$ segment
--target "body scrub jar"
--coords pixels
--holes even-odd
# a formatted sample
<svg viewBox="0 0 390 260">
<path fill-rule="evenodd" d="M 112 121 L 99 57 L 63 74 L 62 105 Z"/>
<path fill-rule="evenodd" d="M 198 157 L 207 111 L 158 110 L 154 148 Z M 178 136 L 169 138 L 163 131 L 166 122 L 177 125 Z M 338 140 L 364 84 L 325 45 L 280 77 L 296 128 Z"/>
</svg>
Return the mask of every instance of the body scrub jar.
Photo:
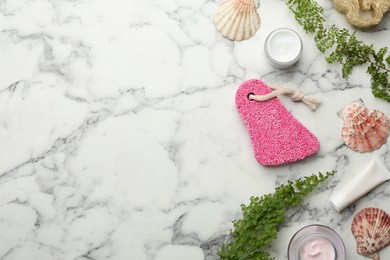
<svg viewBox="0 0 390 260">
<path fill-rule="evenodd" d="M 345 248 L 343 243 L 340 237 L 336 232 L 329 228 L 325 226 L 321 225 L 310 225 L 303 228 L 296 232 L 290 241 L 288 248 L 288 259 L 291 260 L 345 260 Z"/>
<path fill-rule="evenodd" d="M 300 57 L 302 52 L 303 46 L 301 39 L 297 33 L 294 30 L 286 28 L 280 28 L 271 32 L 268 36 L 265 42 L 264 47 L 265 55 L 268 62 L 274 67 L 282 69 L 287 68 L 291 66 L 297 62 Z"/>
</svg>

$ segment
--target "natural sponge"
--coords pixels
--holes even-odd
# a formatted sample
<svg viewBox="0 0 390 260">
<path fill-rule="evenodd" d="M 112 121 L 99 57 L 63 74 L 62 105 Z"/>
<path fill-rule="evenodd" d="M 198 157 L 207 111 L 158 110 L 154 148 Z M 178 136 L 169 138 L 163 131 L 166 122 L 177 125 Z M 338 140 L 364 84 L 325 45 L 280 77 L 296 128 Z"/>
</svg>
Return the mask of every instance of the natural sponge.
<svg viewBox="0 0 390 260">
<path fill-rule="evenodd" d="M 333 5 L 335 9 L 342 13 L 346 14 L 346 18 L 348 22 L 357 27 L 362 28 L 368 28 L 377 25 L 382 19 L 385 13 L 389 10 L 390 6 L 390 0 L 333 0 Z"/>
</svg>

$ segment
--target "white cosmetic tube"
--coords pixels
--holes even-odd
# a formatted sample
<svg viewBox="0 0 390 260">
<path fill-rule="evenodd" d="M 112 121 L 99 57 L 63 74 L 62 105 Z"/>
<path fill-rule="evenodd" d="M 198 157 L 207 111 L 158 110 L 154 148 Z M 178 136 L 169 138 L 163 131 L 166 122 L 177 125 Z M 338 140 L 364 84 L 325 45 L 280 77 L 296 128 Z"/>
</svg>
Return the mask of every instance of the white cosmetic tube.
<svg viewBox="0 0 390 260">
<path fill-rule="evenodd" d="M 381 161 L 376 157 L 360 174 L 355 177 L 348 183 L 336 193 L 332 192 L 334 193 L 330 196 L 330 201 L 333 207 L 339 212 L 348 206 L 379 185 L 384 182 L 390 179 L 390 173 Z"/>
</svg>

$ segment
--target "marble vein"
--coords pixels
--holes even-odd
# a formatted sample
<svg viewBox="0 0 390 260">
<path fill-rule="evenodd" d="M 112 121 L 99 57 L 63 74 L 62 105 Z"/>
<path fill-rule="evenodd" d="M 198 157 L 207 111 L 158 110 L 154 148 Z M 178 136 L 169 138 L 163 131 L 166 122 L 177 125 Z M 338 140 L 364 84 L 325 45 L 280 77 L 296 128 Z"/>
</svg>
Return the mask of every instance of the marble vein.
<svg viewBox="0 0 390 260">
<path fill-rule="evenodd" d="M 230 240 L 229 233 L 233 220 L 240 217 L 240 205 L 249 201 L 250 196 L 259 196 L 273 191 L 276 185 L 313 173 L 335 169 L 339 172 L 299 207 L 291 209 L 271 250 L 276 259 L 286 259 L 288 240 L 297 229 L 307 224 L 320 223 L 332 227 L 343 236 L 350 259 L 365 259 L 356 254 L 349 226 L 354 213 L 366 206 L 378 206 L 390 212 L 390 206 L 386 202 L 390 196 L 389 183 L 382 185 L 340 214 L 333 210 L 327 200 L 336 185 L 347 182 L 375 156 L 379 156 L 390 169 L 389 143 L 371 154 L 358 154 L 348 149 L 340 139 L 341 120 L 336 115 L 337 111 L 357 98 L 363 98 L 368 107 L 378 109 L 390 115 L 390 105 L 372 97 L 368 79 L 361 67 L 346 80 L 341 77 L 339 65 L 328 65 L 316 49 L 311 36 L 304 34 L 283 1 L 263 0 L 259 9 L 263 25 L 252 39 L 242 42 L 231 42 L 220 36 L 213 25 L 213 17 L 219 1 L 164 0 L 112 0 L 0 0 L 0 165 L 0 259 L 58 260 L 69 259 L 133 259 L 182 260 L 217 259 L 220 246 Z M 280 102 L 320 139 L 321 149 L 318 154 L 298 163 L 273 168 L 261 167 L 254 158 L 249 138 L 234 105 L 235 91 L 240 83 L 252 77 L 296 88 L 322 99 L 323 105 L 315 113 L 282 97 Z M 264 60 L 263 43 L 268 33 L 279 27 L 291 27 L 300 34 L 304 42 L 304 53 L 297 65 L 285 71 L 275 70 Z M 378 27 L 368 32 L 357 32 L 359 37 L 380 47 L 388 43 L 390 20 L 388 14 Z M 352 29 L 341 14 L 334 11 L 329 1 L 320 0 L 326 11 L 327 21 Z M 390 248 L 380 253 L 384 259 L 390 256 Z"/>
</svg>

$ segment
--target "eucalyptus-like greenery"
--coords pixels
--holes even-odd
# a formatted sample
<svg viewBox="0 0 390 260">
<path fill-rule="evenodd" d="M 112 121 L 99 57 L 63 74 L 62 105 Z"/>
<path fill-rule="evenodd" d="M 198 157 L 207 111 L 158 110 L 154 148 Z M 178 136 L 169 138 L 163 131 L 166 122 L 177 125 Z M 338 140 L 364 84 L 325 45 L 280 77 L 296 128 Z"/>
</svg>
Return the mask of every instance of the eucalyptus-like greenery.
<svg viewBox="0 0 390 260">
<path fill-rule="evenodd" d="M 331 171 L 324 174 L 313 175 L 294 181 L 296 182 L 288 181 L 287 183 L 276 188 L 274 193 L 265 195 L 261 197 L 251 197 L 249 206 L 241 205 L 243 218 L 233 222 L 235 228 L 231 231 L 232 241 L 221 249 L 219 253 L 221 259 L 235 260 L 239 260 L 243 259 L 248 260 L 267 260 L 274 259 L 268 251 L 270 244 L 277 236 L 278 229 L 284 220 L 285 212 L 289 207 L 300 204 L 306 196 L 329 177 L 334 175 L 335 171 Z"/>
<path fill-rule="evenodd" d="M 287 5 L 294 14 L 297 21 L 308 34 L 314 34 L 314 38 L 316 45 L 320 52 L 326 55 L 326 61 L 329 63 L 340 63 L 342 66 L 342 76 L 346 77 L 351 74 L 354 67 L 358 65 L 368 64 L 367 72 L 371 75 L 372 94 L 376 97 L 390 102 L 390 84 L 389 80 L 390 66 L 390 56 L 387 47 L 384 47 L 375 52 L 373 45 L 368 45 L 356 38 L 356 32 L 351 33 L 345 28 L 338 28 L 334 25 L 329 28 L 325 27 L 324 10 L 315 0 L 287 0 Z"/>
</svg>

